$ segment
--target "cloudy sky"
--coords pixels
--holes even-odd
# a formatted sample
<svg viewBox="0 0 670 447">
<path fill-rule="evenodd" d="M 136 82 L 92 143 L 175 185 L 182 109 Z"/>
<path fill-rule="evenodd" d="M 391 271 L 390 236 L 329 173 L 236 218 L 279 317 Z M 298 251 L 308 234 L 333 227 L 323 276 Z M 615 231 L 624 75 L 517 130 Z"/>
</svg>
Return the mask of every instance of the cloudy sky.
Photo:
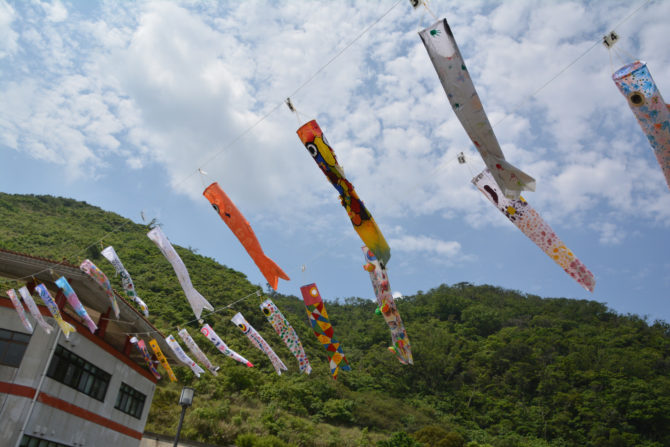
<svg viewBox="0 0 670 447">
<path fill-rule="evenodd" d="M 315 281 L 326 299 L 373 296 L 358 239 L 331 186 L 294 133 L 301 124 L 316 117 L 346 173 L 389 241 L 393 255 L 387 267 L 394 292 L 406 294 L 463 281 L 496 285 L 546 297 L 567 297 L 599 300 L 618 312 L 670 320 L 670 193 L 648 142 L 610 77 L 613 70 L 637 58 L 646 61 L 662 93 L 670 97 L 670 53 L 666 47 L 670 1 L 571 2 L 567 1 L 432 1 L 427 9 L 413 10 L 408 1 L 160 2 L 0 1 L 0 191 L 11 193 L 49 194 L 82 200 L 137 221 L 156 218 L 173 243 L 190 247 L 246 274 L 253 283 L 265 284 L 254 264 L 202 195 L 203 187 L 216 180 L 250 221 L 264 249 L 293 279 L 280 282 L 279 292 L 298 295 L 300 286 Z M 469 183 L 484 165 L 451 109 L 417 32 L 437 20 L 431 14 L 448 20 L 507 159 L 537 179 L 537 191 L 524 195 L 597 278 L 595 293 L 587 293 L 522 234 Z M 611 55 L 597 40 L 614 28 L 621 38 Z M 282 103 L 289 95 L 298 111 L 295 115 Z M 63 243 L 63 251 L 71 254 L 84 249 Z M 457 153 L 464 152 L 469 163 L 458 164 Z"/>
</svg>

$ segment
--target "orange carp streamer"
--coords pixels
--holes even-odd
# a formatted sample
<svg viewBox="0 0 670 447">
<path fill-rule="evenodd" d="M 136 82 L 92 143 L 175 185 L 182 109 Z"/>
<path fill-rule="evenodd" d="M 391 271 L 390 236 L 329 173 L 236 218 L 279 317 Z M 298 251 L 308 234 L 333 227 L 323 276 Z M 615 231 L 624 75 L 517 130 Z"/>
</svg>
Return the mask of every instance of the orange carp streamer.
<svg viewBox="0 0 670 447">
<path fill-rule="evenodd" d="M 208 199 L 212 206 L 238 239 L 247 251 L 271 287 L 276 290 L 278 286 L 278 278 L 286 280 L 290 279 L 282 269 L 271 259 L 265 255 L 257 238 L 253 230 L 248 222 L 232 201 L 215 181 L 204 190 L 203 195 Z"/>
</svg>

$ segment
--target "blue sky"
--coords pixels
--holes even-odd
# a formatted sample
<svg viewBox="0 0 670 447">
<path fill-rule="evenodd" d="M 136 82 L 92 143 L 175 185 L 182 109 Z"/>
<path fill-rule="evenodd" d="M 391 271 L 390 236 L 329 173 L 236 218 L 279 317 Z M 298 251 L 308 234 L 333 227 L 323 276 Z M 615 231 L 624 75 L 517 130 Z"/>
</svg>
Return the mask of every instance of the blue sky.
<svg viewBox="0 0 670 447">
<path fill-rule="evenodd" d="M 291 282 L 280 281 L 280 293 L 299 295 L 299 286 L 315 281 L 325 298 L 374 297 L 358 239 L 331 185 L 326 181 L 295 133 L 300 124 L 316 117 L 350 179 L 391 245 L 392 256 L 388 266 L 392 290 L 403 295 L 461 281 L 496 285 L 546 297 L 566 297 L 601 301 L 616 311 L 670 321 L 670 193 L 644 135 L 610 77 L 613 70 L 637 58 L 646 61 L 662 94 L 670 97 L 670 56 L 666 42 L 670 2 L 432 1 L 429 6 L 438 18 L 447 17 L 507 160 L 537 178 L 537 191 L 524 195 L 597 278 L 595 293 L 586 292 L 511 224 L 469 182 L 485 166 L 452 111 L 417 32 L 436 20 L 424 9 L 413 11 L 408 2 L 355 2 L 53 2 L 0 0 L 0 188 L 3 192 L 45 194 L 75 198 L 138 221 L 158 218 L 170 240 L 245 273 L 253 283 L 265 284 L 260 272 L 202 195 L 203 187 L 217 180 L 252 225 L 266 253 L 291 276 Z M 614 28 L 621 37 L 614 54 L 594 42 Z M 328 61 L 391 7 L 389 14 L 322 70 Z M 290 94 L 299 116 L 280 104 Z M 469 163 L 460 166 L 454 159 L 463 151 Z M 63 243 L 64 254 L 84 249 Z M 122 260 L 124 247 L 115 247 Z"/>
</svg>

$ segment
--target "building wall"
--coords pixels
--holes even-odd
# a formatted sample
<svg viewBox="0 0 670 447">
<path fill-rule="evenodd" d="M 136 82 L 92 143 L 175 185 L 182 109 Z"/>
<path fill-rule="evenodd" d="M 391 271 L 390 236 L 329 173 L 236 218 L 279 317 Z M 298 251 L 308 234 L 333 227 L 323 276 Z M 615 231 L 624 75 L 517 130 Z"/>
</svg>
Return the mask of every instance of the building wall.
<svg viewBox="0 0 670 447">
<path fill-rule="evenodd" d="M 50 440 L 73 446 L 104 446 L 135 447 L 139 445 L 155 389 L 154 382 L 107 350 L 112 348 L 99 338 L 80 333 L 89 329 L 75 323 L 78 333 L 71 334 L 68 341 L 61 333 L 58 344 L 81 357 L 111 375 L 104 401 L 100 401 L 48 377 L 45 378 L 25 431 L 27 435 Z M 34 323 L 34 331 L 20 366 L 16 369 L 0 364 L 0 445 L 11 447 L 15 445 L 24 422 L 28 415 L 33 395 L 46 368 L 50 351 L 59 332 L 53 318 L 44 318 L 55 328 L 50 336 L 40 327 Z M 122 381 L 142 393 L 146 398 L 140 420 L 114 408 Z M 14 309 L 0 305 L 0 328 L 26 333 Z"/>
</svg>

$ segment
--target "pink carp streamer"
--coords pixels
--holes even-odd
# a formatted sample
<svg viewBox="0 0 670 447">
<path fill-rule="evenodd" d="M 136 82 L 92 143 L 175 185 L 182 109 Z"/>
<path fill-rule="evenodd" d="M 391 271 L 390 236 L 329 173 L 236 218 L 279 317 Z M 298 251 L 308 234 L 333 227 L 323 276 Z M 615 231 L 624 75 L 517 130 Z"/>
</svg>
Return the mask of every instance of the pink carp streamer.
<svg viewBox="0 0 670 447">
<path fill-rule="evenodd" d="M 238 326 L 251 342 L 255 346 L 266 354 L 271 361 L 278 375 L 281 375 L 282 370 L 289 370 L 274 351 L 258 332 L 248 323 L 241 313 L 237 313 L 231 320 L 234 324 Z"/>
<path fill-rule="evenodd" d="M 44 319 L 41 314 L 27 287 L 24 286 L 19 289 L 19 293 L 28 307 L 31 314 L 35 319 L 40 326 L 44 329 L 49 335 L 53 329 Z"/>
<path fill-rule="evenodd" d="M 200 331 L 201 333 L 211 341 L 220 352 L 229 357 L 249 367 L 253 367 L 253 364 L 230 348 L 226 345 L 216 333 L 210 325 L 204 324 Z"/>
<path fill-rule="evenodd" d="M 569 274 L 574 279 L 588 291 L 593 292 L 595 285 L 595 280 L 594 276 L 557 236 L 551 228 L 533 208 L 521 197 L 515 200 L 508 199 L 500 193 L 495 182 L 488 169 L 486 169 L 471 181 L 510 221 L 511 221 L 529 238 Z"/>
<path fill-rule="evenodd" d="M 10 299 L 20 318 L 25 329 L 31 333 L 33 332 L 33 328 L 31 324 L 28 320 L 26 316 L 25 310 L 21 302 L 14 289 L 10 289 L 5 292 Z"/>
<path fill-rule="evenodd" d="M 310 374 L 312 369 L 301 342 L 295 330 L 273 302 L 267 298 L 260 306 L 261 310 L 264 314 L 277 333 L 298 361 L 300 371 L 306 374 Z"/>
<path fill-rule="evenodd" d="M 76 313 L 84 322 L 92 334 L 97 330 L 97 325 L 90 317 L 69 283 L 65 277 L 61 277 L 55 281 L 56 285 L 62 290 L 70 305 Z"/>
<path fill-rule="evenodd" d="M 94 264 L 89 260 L 87 259 L 80 264 L 80 269 L 86 273 L 104 290 L 108 297 L 115 314 L 116 318 L 119 318 L 120 312 L 118 304 L 110 282 L 106 275 Z"/>
</svg>

